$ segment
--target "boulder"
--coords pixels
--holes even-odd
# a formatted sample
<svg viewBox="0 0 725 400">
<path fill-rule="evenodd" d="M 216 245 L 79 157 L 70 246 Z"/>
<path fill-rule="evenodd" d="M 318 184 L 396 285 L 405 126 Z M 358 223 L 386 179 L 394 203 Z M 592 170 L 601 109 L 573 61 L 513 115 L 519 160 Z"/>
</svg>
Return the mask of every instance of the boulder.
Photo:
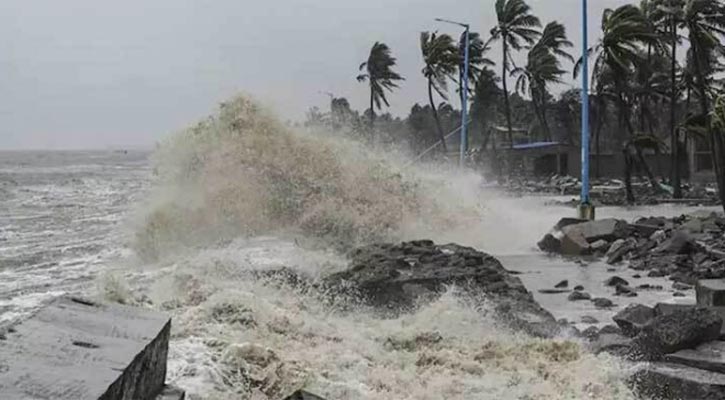
<svg viewBox="0 0 725 400">
<path fill-rule="evenodd" d="M 591 254 L 589 243 L 579 230 L 569 229 L 579 225 L 573 225 L 566 228 L 562 233 L 560 250 L 561 254 L 573 256 L 579 256 Z"/>
<path fill-rule="evenodd" d="M 554 226 L 554 231 L 560 231 L 564 228 L 568 226 L 575 225 L 583 223 L 588 222 L 588 220 L 575 218 L 569 218 L 565 217 L 565 218 L 560 219 L 558 223 Z"/>
<path fill-rule="evenodd" d="M 628 297 L 637 297 L 638 295 L 636 291 L 632 288 L 629 286 L 620 284 L 616 286 L 615 291 L 615 295 L 619 296 Z"/>
<path fill-rule="evenodd" d="M 561 241 L 557 237 L 550 233 L 544 236 L 537 244 L 538 248 L 543 251 L 547 253 L 561 253 Z"/>
<path fill-rule="evenodd" d="M 581 285 L 578 285 L 574 287 L 574 290 L 577 291 L 583 291 L 584 289 L 585 288 Z"/>
<path fill-rule="evenodd" d="M 713 279 L 709 280 L 701 280 L 697 282 L 696 291 L 697 305 L 705 307 L 716 307 L 725 306 L 725 280 L 721 279 Z"/>
<path fill-rule="evenodd" d="M 641 331 L 635 339 L 635 346 L 646 359 L 658 359 L 664 355 L 674 353 L 681 350 L 694 348 L 705 342 L 717 340 L 720 335 L 723 321 L 721 317 L 713 311 L 705 308 L 698 308 L 690 311 L 677 311 L 668 315 L 658 316 L 642 327 Z"/>
<path fill-rule="evenodd" d="M 622 278 L 617 276 L 614 276 L 609 278 L 603 283 L 607 286 L 611 287 L 615 287 L 619 285 L 629 285 L 629 282 Z"/>
<path fill-rule="evenodd" d="M 636 336 L 646 324 L 656 317 L 654 309 L 650 307 L 640 304 L 633 304 L 616 314 L 613 318 L 614 322 L 621 328 L 624 335 L 632 337 Z"/>
<path fill-rule="evenodd" d="M 609 308 L 614 307 L 614 303 L 609 299 L 605 298 L 596 298 L 592 300 L 592 302 L 596 308 L 602 309 L 603 308 Z"/>
<path fill-rule="evenodd" d="M 564 280 L 555 285 L 555 288 L 561 289 L 562 288 L 567 288 L 569 284 L 568 280 Z"/>
<path fill-rule="evenodd" d="M 581 235 L 589 243 L 594 243 L 600 240 L 610 242 L 627 237 L 629 228 L 627 223 L 624 221 L 613 219 L 602 219 L 600 220 L 592 221 L 568 226 L 562 229 L 563 234 L 570 234 L 575 232 Z"/>
<path fill-rule="evenodd" d="M 656 248 L 655 252 L 659 253 L 674 254 L 690 254 L 696 250 L 697 246 L 692 235 L 685 231 L 679 230 L 674 233 L 672 237 L 664 242 Z"/>
<path fill-rule="evenodd" d="M 601 255 L 606 253 L 609 249 L 611 243 L 604 240 L 598 240 L 590 245 L 590 248 L 592 252 L 598 254 L 596 255 Z"/>
<path fill-rule="evenodd" d="M 425 302 L 437 299 L 449 286 L 457 286 L 477 299 L 483 294 L 494 306 L 494 310 L 500 319 L 511 327 L 536 336 L 549 336 L 557 334 L 560 329 L 552 315 L 537 303 L 518 277 L 506 270 L 496 258 L 474 249 L 453 244 L 437 245 L 430 241 L 418 241 L 399 244 L 379 244 L 362 247 L 350 253 L 350 265 L 347 270 L 330 275 L 321 281 L 331 294 L 359 300 L 378 309 L 381 313 L 395 315 L 412 310 Z"/>
<path fill-rule="evenodd" d="M 590 294 L 585 292 L 578 291 L 574 291 L 568 296 L 568 300 L 571 301 L 576 301 L 589 300 L 592 298 Z"/>
<path fill-rule="evenodd" d="M 637 241 L 633 238 L 627 238 L 629 239 L 615 241 L 610 248 L 606 255 L 607 259 L 607 263 L 611 265 L 616 264 L 624 260 L 625 256 L 637 249 Z"/>
</svg>

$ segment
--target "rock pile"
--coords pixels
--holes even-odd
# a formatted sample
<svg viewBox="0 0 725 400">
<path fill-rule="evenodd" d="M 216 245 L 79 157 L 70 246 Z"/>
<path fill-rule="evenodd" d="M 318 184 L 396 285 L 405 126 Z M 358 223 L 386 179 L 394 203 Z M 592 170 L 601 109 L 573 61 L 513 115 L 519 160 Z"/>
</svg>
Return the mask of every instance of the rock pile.
<svg viewBox="0 0 725 400">
<path fill-rule="evenodd" d="M 639 219 L 630 224 L 621 220 L 607 219 L 595 221 L 584 221 L 572 219 L 564 219 L 537 244 L 542 251 L 570 256 L 586 256 L 605 257 L 608 264 L 616 264 L 628 260 L 631 268 L 646 272 L 649 277 L 670 276 L 673 281 L 692 286 L 700 279 L 725 278 L 725 218 L 721 214 L 704 212 L 674 218 L 652 217 Z"/>
<path fill-rule="evenodd" d="M 411 310 L 422 302 L 433 300 L 452 285 L 462 289 L 476 300 L 482 293 L 493 306 L 495 313 L 501 320 L 510 326 L 536 336 L 548 337 L 560 332 L 560 327 L 551 314 L 540 306 L 515 274 L 505 269 L 498 260 L 487 254 L 474 249 L 453 244 L 437 245 L 433 241 L 422 240 L 398 244 L 380 244 L 363 247 L 351 252 L 350 269 L 325 278 L 323 284 L 335 293 L 346 295 L 352 293 L 366 303 L 386 313 L 397 313 Z"/>
</svg>

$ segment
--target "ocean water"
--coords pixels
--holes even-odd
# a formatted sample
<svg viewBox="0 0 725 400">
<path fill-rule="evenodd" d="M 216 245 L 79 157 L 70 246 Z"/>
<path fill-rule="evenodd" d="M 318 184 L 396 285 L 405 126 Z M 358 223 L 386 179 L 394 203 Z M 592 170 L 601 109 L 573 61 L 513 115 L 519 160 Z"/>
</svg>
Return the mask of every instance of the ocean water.
<svg viewBox="0 0 725 400">
<path fill-rule="evenodd" d="M 390 319 L 362 307 L 352 308 L 326 293 L 301 289 L 275 277 L 262 277 L 254 272 L 287 268 L 311 280 L 346 267 L 345 249 L 374 240 L 404 240 L 424 238 L 473 246 L 498 256 L 508 268 L 523 272 L 522 280 L 557 317 L 577 322 L 586 314 L 607 323 L 612 314 L 629 303 L 621 298 L 613 311 L 597 311 L 588 303 L 571 304 L 561 296 L 540 295 L 536 292 L 566 278 L 596 295 L 612 297 L 602 282 L 609 274 L 601 263 L 584 266 L 541 255 L 534 247 L 537 240 L 562 216 L 573 213 L 569 208 L 545 205 L 549 197 L 511 197 L 486 188 L 480 176 L 436 166 L 421 166 L 414 171 L 401 167 L 403 156 L 386 157 L 335 137 L 289 132 L 245 99 L 225 107 L 217 117 L 169 139 L 155 152 L 0 152 L 0 325 L 17 321 L 60 294 L 79 294 L 168 312 L 173 318 L 168 380 L 186 389 L 190 399 L 279 399 L 303 386 L 329 399 L 635 399 L 625 383 L 627 375 L 641 366 L 587 353 L 576 339 L 565 337 L 548 340 L 534 339 L 500 328 L 486 311 L 451 288 L 439 299 L 410 314 Z M 600 214 L 631 219 L 639 215 L 675 215 L 690 211 L 682 206 L 633 209 L 603 209 Z M 642 294 L 635 302 L 674 301 L 667 280 L 647 280 L 665 287 L 664 291 Z M 616 273 L 626 277 L 632 274 L 621 267 Z"/>
</svg>

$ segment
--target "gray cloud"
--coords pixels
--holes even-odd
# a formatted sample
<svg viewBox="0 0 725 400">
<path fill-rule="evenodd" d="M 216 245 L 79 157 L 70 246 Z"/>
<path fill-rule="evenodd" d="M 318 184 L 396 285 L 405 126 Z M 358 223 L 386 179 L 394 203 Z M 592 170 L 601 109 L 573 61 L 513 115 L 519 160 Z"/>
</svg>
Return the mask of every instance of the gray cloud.
<svg viewBox="0 0 725 400">
<path fill-rule="evenodd" d="M 495 22 L 493 1 L 387 0 L 288 0 L 266 1 L 234 0 L 129 0 L 121 2 L 90 0 L 4 0 L 0 6 L 0 122 L 0 148 L 82 148 L 146 146 L 166 134 L 190 124 L 211 111 L 224 99 L 239 91 L 250 93 L 278 112 L 282 119 L 300 119 L 310 105 L 326 106 L 327 98 L 318 92 L 329 91 L 348 98 L 357 109 L 366 107 L 366 87 L 355 81 L 356 69 L 375 40 L 387 42 L 399 60 L 399 71 L 407 78 L 400 91 L 391 96 L 393 114 L 405 115 L 412 103 L 426 101 L 425 83 L 420 75 L 419 31 L 437 29 L 457 35 L 455 29 L 432 21 L 436 16 L 471 22 L 473 29 L 487 34 Z M 556 19 L 567 25 L 572 41 L 579 45 L 580 0 L 529 0 L 536 14 L 545 22 Z M 591 41 L 597 38 L 602 9 L 627 3 L 623 0 L 591 0 Z M 493 59 L 499 59 L 500 47 L 494 46 Z"/>
</svg>

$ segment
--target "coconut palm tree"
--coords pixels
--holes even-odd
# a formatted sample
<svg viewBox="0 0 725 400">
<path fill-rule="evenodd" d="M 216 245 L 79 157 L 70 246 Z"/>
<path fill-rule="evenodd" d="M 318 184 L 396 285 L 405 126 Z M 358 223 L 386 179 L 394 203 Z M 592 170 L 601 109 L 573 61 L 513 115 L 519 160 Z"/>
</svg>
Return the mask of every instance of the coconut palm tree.
<svg viewBox="0 0 725 400">
<path fill-rule="evenodd" d="M 437 32 L 422 32 L 420 36 L 420 42 L 421 50 L 425 66 L 421 72 L 427 80 L 429 101 L 433 112 L 443 152 L 447 152 L 447 147 L 445 141 L 445 135 L 443 131 L 437 109 L 434 101 L 433 90 L 444 100 L 448 100 L 447 91 L 447 83 L 448 79 L 453 79 L 459 64 L 458 48 L 455 43 L 452 37 L 446 34 L 437 34 Z"/>
<path fill-rule="evenodd" d="M 725 54 L 725 46 L 723 46 L 723 37 L 725 37 L 725 7 L 721 0 L 687 0 L 684 10 L 684 25 L 687 30 L 694 67 L 695 86 L 698 94 L 702 115 L 710 115 L 710 98 L 713 85 L 713 75 L 722 67 L 719 63 L 718 56 Z M 725 175 L 723 157 L 725 157 L 725 136 L 715 134 L 712 124 L 708 124 L 709 134 L 713 166 L 719 190 L 721 200 L 725 206 Z"/>
<path fill-rule="evenodd" d="M 575 62 L 573 58 L 565 49 L 574 46 L 571 42 L 567 40 L 564 26 L 557 22 L 551 22 L 544 29 L 537 43 L 530 48 L 527 59 L 526 67 L 516 68 L 512 71 L 512 75 L 517 76 L 516 89 L 519 93 L 527 94 L 531 97 L 534 110 L 541 124 L 546 138 L 551 140 L 551 133 L 546 114 L 546 101 L 549 96 L 548 85 L 555 83 L 562 83 L 561 77 L 567 72 L 561 68 L 559 57 Z"/>
<path fill-rule="evenodd" d="M 490 50 L 489 43 L 484 43 L 479 33 L 475 32 L 469 32 L 469 71 L 468 75 L 469 83 L 469 92 L 472 92 L 475 87 L 483 69 L 487 67 L 491 67 L 496 66 L 494 62 L 484 55 Z M 463 101 L 463 76 L 465 69 L 465 32 L 461 34 L 458 45 L 458 92 L 461 97 L 461 101 Z"/>
<path fill-rule="evenodd" d="M 507 77 L 512 69 L 513 62 L 511 51 L 519 51 L 526 45 L 532 46 L 540 35 L 538 29 L 541 25 L 539 19 L 531 13 L 531 7 L 522 0 L 497 0 L 495 6 L 498 22 L 496 27 L 491 30 L 491 41 L 501 40 L 502 46 L 502 79 L 509 143 L 513 148 L 513 129 L 511 119 L 511 109 L 509 99 L 509 93 L 507 85 Z"/>
<path fill-rule="evenodd" d="M 404 80 L 404 78 L 392 69 L 396 64 L 396 59 L 392 56 L 390 48 L 384 43 L 379 42 L 375 42 L 371 49 L 368 59 L 359 66 L 359 70 L 364 72 L 356 77 L 359 82 L 368 82 L 370 89 L 370 128 L 372 132 L 375 116 L 375 107 L 381 109 L 383 104 L 389 108 L 389 103 L 386 97 L 386 90 L 390 92 L 399 87 L 396 82 Z"/>
</svg>

